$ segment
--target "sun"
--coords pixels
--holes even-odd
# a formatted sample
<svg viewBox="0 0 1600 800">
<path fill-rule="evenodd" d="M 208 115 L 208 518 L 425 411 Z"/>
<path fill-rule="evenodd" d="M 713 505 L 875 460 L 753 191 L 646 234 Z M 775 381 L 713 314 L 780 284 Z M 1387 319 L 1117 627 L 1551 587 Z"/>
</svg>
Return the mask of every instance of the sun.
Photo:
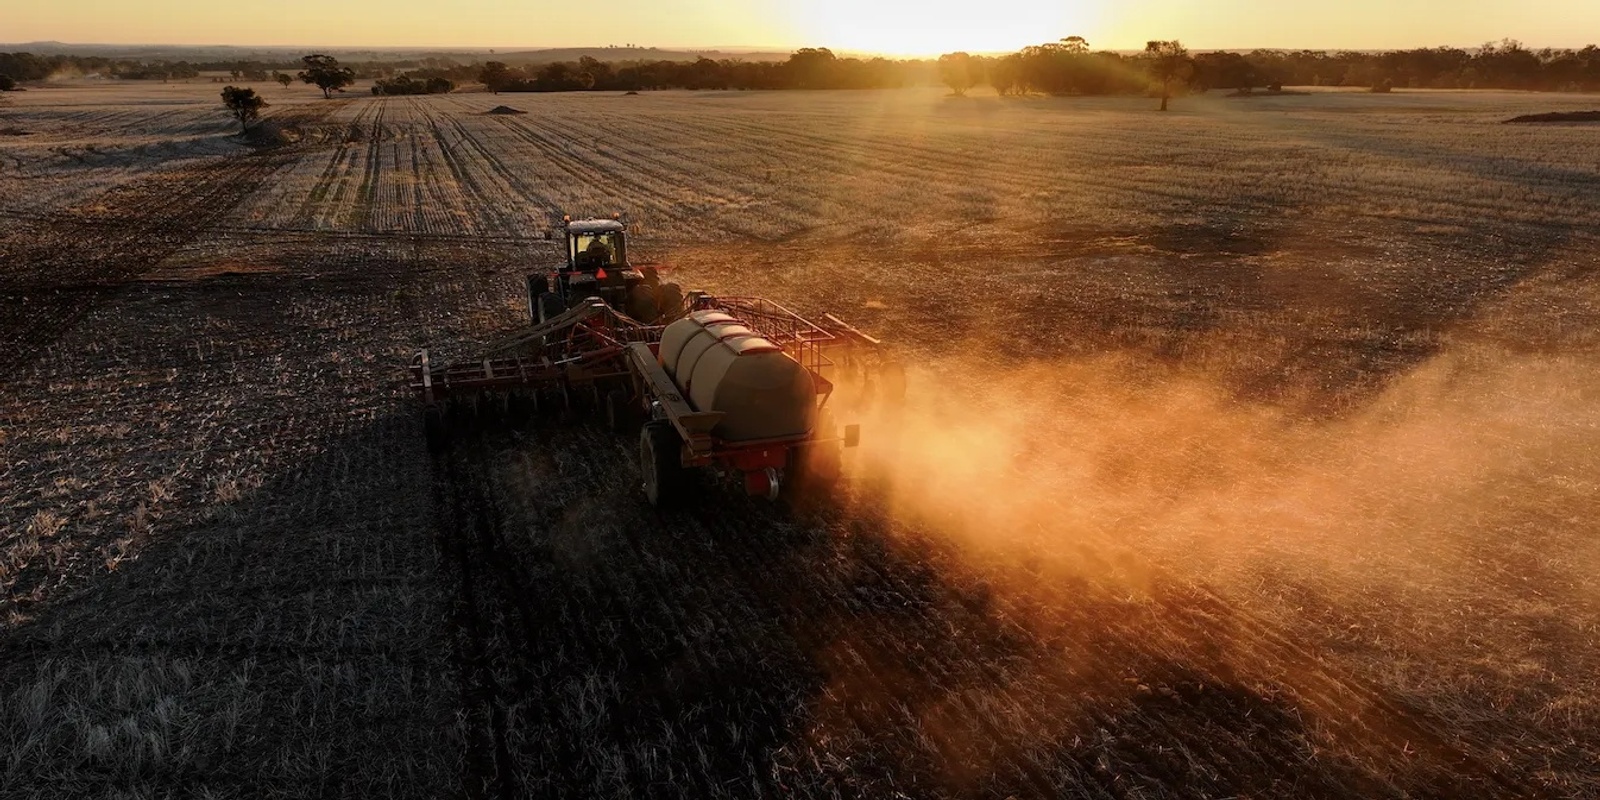
<svg viewBox="0 0 1600 800">
<path fill-rule="evenodd" d="M 815 45 L 841 50 L 906 57 L 933 56 L 952 51 L 995 52 L 1015 50 L 1028 45 L 1054 41 L 1069 35 L 1091 36 L 1098 24 L 1097 3 L 1056 0 L 992 0 L 978 4 L 967 0 L 925 0 L 916 3 L 878 2 L 871 0 L 812 0 L 790 5 L 795 31 Z"/>
</svg>

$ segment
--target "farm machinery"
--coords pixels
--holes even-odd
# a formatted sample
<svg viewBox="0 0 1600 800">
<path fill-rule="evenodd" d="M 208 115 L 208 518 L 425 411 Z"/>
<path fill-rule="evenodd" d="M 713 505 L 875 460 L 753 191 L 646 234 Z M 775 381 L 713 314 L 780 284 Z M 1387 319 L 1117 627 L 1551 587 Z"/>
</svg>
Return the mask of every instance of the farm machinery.
<svg viewBox="0 0 1600 800">
<path fill-rule="evenodd" d="M 662 282 L 656 268 L 632 266 L 627 257 L 626 224 L 616 219 L 571 221 L 565 220 L 566 262 L 558 271 L 527 276 L 529 325 L 491 344 L 471 360 L 440 364 L 424 349 L 412 359 L 410 384 L 424 403 L 430 447 L 445 447 L 459 420 L 555 410 L 570 420 L 583 410 L 597 411 L 612 430 L 639 436 L 639 462 L 645 496 L 653 506 L 673 505 L 687 495 L 693 470 L 705 470 L 753 495 L 775 500 L 779 496 L 829 491 L 838 479 L 843 449 L 859 444 L 859 425 L 838 423 L 845 395 L 864 403 L 904 393 L 904 373 L 881 342 L 830 314 L 809 320 L 770 300 L 751 297 L 720 297 Z"/>
</svg>

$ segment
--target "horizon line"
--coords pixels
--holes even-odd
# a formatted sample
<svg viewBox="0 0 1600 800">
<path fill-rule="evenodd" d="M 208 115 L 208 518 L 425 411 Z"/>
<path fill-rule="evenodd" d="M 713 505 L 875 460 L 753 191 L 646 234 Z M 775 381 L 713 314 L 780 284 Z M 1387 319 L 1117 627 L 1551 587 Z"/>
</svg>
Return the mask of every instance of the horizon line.
<svg viewBox="0 0 1600 800">
<path fill-rule="evenodd" d="M 360 45 L 338 44 L 254 44 L 147 42 L 67 42 L 58 40 L 38 39 L 24 42 L 0 42 L 0 50 L 35 45 L 48 45 L 63 49 L 76 47 L 272 49 L 276 50 L 419 51 L 458 54 L 509 55 L 519 53 L 559 50 L 655 50 L 693 53 L 766 54 L 792 53 L 804 48 L 819 48 L 850 56 L 868 56 L 892 59 L 929 59 L 950 52 L 964 52 L 983 56 L 1015 53 L 1033 44 L 1007 50 L 954 50 L 941 53 L 894 53 L 883 51 L 844 49 L 818 45 L 499 45 Z M 1508 40 L 1518 41 L 1527 50 L 1558 49 L 1578 50 L 1597 45 L 1593 42 L 1577 45 L 1555 45 L 1535 44 L 1507 37 L 1503 39 L 1468 45 L 1448 43 L 1402 47 L 1220 46 L 1187 46 L 1190 51 L 1215 51 L 1248 52 L 1259 50 L 1290 52 L 1387 52 L 1422 49 L 1449 48 L 1471 50 Z M 1143 47 L 1095 48 L 1096 52 L 1136 52 Z M 1065 36 L 1051 41 L 1063 41 Z"/>
</svg>

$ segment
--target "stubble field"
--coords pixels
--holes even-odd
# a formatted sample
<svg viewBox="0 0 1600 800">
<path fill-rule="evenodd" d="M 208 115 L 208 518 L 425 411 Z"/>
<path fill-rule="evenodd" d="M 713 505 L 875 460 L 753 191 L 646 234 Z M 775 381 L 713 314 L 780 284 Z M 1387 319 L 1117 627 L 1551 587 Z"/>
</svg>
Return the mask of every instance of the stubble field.
<svg viewBox="0 0 1600 800">
<path fill-rule="evenodd" d="M 10 95 L 0 107 L 0 796 L 1209 797 L 1585 797 L 1600 794 L 1600 539 L 1600 351 L 1600 154 L 1594 125 L 1500 126 L 1513 114 L 1592 107 L 1592 99 L 1483 92 L 1183 99 L 1165 116 L 1138 100 L 947 98 L 934 91 L 336 98 L 271 85 L 265 135 L 240 143 L 207 85 L 67 85 Z M 657 515 L 642 502 L 632 440 L 550 419 L 480 432 L 430 456 L 403 368 L 418 346 L 459 357 L 522 322 L 521 275 L 558 257 L 546 235 L 562 216 L 622 213 L 635 223 L 634 254 L 664 262 L 685 285 L 770 297 L 805 312 L 832 311 L 893 342 L 914 368 L 905 406 L 869 415 L 838 507 L 791 510 L 712 490 L 684 511 Z M 502 102 L 528 114 L 484 115 Z"/>
</svg>

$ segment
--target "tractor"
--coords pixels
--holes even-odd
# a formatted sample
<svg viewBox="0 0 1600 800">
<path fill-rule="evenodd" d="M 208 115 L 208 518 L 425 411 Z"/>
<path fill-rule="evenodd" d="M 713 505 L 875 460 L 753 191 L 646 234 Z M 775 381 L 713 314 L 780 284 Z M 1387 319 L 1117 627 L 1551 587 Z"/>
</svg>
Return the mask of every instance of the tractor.
<svg viewBox="0 0 1600 800">
<path fill-rule="evenodd" d="M 812 320 L 764 298 L 713 295 L 661 282 L 653 266 L 633 266 L 628 260 L 625 225 L 618 219 L 572 221 L 564 219 L 567 258 L 561 269 L 527 276 L 530 323 L 462 360 L 441 363 L 425 348 L 412 358 L 410 387 L 422 398 L 430 448 L 446 448 L 454 430 L 480 430 L 482 421 L 554 410 L 569 420 L 587 408 L 601 412 L 608 428 L 638 438 L 642 489 L 652 506 L 672 505 L 690 492 L 690 471 L 707 471 L 755 496 L 773 499 L 803 486 L 806 494 L 826 494 L 838 476 L 842 451 L 859 443 L 860 427 L 837 418 L 860 408 L 855 403 L 897 398 L 905 393 L 904 371 L 883 343 L 828 313 Z M 835 389 L 846 382 L 860 399 L 842 403 Z"/>
<path fill-rule="evenodd" d="M 633 266 L 628 259 L 627 225 L 618 218 L 574 220 L 563 217 L 566 251 L 564 264 L 554 271 L 542 271 L 527 275 L 527 300 L 530 323 L 544 324 L 597 296 L 612 308 L 641 323 L 650 324 L 677 316 L 683 307 L 684 293 L 677 283 L 662 283 L 656 267 L 652 265 Z"/>
</svg>

